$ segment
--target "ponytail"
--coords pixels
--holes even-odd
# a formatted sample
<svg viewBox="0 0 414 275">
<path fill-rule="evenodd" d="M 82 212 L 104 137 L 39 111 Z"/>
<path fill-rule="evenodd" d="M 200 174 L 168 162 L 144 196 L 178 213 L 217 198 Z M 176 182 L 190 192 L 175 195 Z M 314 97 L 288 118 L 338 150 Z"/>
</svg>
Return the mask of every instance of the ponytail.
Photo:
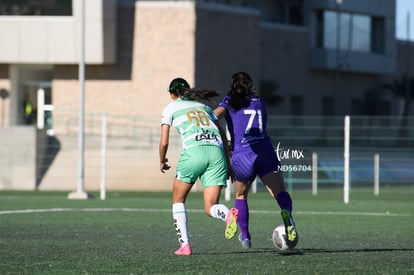
<svg viewBox="0 0 414 275">
<path fill-rule="evenodd" d="M 182 78 L 177 78 L 173 80 L 172 80 L 169 86 L 169 92 L 183 99 L 192 100 L 209 100 L 210 98 L 218 96 L 219 94 L 218 92 L 211 90 L 201 89 L 195 88 L 191 88 L 186 80 Z"/>
</svg>

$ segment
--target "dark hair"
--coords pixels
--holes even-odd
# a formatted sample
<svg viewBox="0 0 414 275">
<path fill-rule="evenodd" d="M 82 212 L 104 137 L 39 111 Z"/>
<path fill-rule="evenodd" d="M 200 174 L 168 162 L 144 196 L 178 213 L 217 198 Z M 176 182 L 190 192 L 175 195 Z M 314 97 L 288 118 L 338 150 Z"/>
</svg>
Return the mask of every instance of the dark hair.
<svg viewBox="0 0 414 275">
<path fill-rule="evenodd" d="M 213 97 L 215 97 L 219 95 L 219 93 L 215 91 L 195 88 L 191 88 L 186 80 L 182 78 L 176 78 L 171 81 L 171 82 L 169 86 L 169 92 L 183 99 L 194 100 L 208 100 Z"/>
<path fill-rule="evenodd" d="M 174 94 L 177 95 L 179 94 L 181 88 L 190 88 L 189 84 L 188 83 L 185 79 L 181 78 L 176 78 L 172 80 L 169 86 L 169 92 Z"/>
<path fill-rule="evenodd" d="M 255 96 L 255 89 L 252 82 L 251 77 L 245 72 L 238 72 L 233 74 L 231 79 L 230 86 L 230 90 L 228 91 L 229 101 L 228 103 L 231 108 L 238 110 L 249 105 L 250 97 Z"/>
</svg>

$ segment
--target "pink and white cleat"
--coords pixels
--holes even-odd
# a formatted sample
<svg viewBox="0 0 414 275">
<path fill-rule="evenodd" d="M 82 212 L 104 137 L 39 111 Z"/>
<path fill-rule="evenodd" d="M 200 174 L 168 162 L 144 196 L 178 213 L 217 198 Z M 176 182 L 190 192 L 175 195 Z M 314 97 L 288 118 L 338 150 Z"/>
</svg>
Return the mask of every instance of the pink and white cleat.
<svg viewBox="0 0 414 275">
<path fill-rule="evenodd" d="M 192 250 L 190 244 L 182 244 L 179 249 L 175 251 L 175 254 L 178 255 L 190 256 L 192 254 Z"/>
</svg>

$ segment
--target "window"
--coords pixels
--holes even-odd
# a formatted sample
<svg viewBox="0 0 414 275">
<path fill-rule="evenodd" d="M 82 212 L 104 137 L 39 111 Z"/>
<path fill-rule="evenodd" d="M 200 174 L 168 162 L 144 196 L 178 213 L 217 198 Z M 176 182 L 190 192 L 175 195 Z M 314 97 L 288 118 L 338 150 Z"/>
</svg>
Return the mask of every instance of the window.
<svg viewBox="0 0 414 275">
<path fill-rule="evenodd" d="M 347 51 L 371 52 L 378 53 L 384 53 L 384 19 L 382 18 L 368 16 L 343 12 L 331 11 L 323 11 L 321 10 L 316 12 L 316 25 L 317 29 L 316 34 L 316 47 L 330 49 L 339 49 Z"/>
<path fill-rule="evenodd" d="M 0 0 L 0 16 L 72 16 L 72 0 L 41 0 L 43 1 L 35 0 Z"/>
<path fill-rule="evenodd" d="M 329 11 L 324 12 L 324 30 L 323 35 L 324 39 L 323 43 L 325 48 L 336 49 L 338 45 L 341 50 L 363 51 L 366 52 L 370 51 L 370 19 L 368 16 L 354 15 L 347 13 L 340 13 Z"/>
<path fill-rule="evenodd" d="M 316 12 L 316 33 L 315 31 L 316 37 L 316 45 L 314 45 L 318 48 L 324 48 L 324 44 L 323 41 L 324 37 L 323 33 L 324 27 L 323 28 L 324 23 L 323 16 L 323 12 L 324 11 L 320 10 Z"/>
<path fill-rule="evenodd" d="M 290 25 L 304 25 L 304 20 L 303 11 L 304 7 L 303 0 L 277 0 L 279 1 L 271 0 L 264 0 L 260 1 L 254 1 L 260 3 L 259 8 L 261 12 L 261 20 L 269 22 L 273 22 L 278 23 Z"/>
<path fill-rule="evenodd" d="M 294 3 L 288 6 L 288 23 L 294 25 L 303 25 L 304 23 L 302 7 L 303 7 L 303 4 L 299 3 Z"/>
<path fill-rule="evenodd" d="M 372 27 L 371 40 L 372 42 L 371 47 L 371 51 L 374 53 L 382 54 L 385 52 L 385 48 L 384 44 L 385 40 L 385 23 L 383 18 L 376 17 L 372 17 Z"/>
</svg>

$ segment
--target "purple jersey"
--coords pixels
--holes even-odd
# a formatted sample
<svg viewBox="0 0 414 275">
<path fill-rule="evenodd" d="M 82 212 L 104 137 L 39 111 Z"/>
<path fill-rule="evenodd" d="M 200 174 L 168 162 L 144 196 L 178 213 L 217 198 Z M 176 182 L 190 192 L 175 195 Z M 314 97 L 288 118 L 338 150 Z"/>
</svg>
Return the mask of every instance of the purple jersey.
<svg viewBox="0 0 414 275">
<path fill-rule="evenodd" d="M 232 163 L 237 180 L 247 183 L 251 183 L 258 174 L 261 177 L 269 173 L 278 171 L 280 164 L 270 139 L 266 132 L 267 116 L 266 108 L 261 98 L 251 96 L 249 106 L 236 110 L 229 107 L 228 104 L 229 97 L 227 95 L 219 105 L 227 110 L 226 117 L 227 126 L 231 136 L 231 141 L 234 147 L 232 158 Z"/>
<path fill-rule="evenodd" d="M 229 108 L 228 103 L 229 98 L 227 95 L 219 105 L 221 107 L 225 108 L 227 112 L 226 117 L 227 126 L 231 136 L 231 140 L 234 146 L 234 150 L 239 150 L 243 148 L 250 147 L 254 145 L 265 141 L 270 142 L 269 138 L 266 131 L 267 115 L 265 106 L 261 98 L 253 97 L 250 98 L 250 102 L 248 107 L 242 108 L 236 111 L 236 110 Z"/>
</svg>

